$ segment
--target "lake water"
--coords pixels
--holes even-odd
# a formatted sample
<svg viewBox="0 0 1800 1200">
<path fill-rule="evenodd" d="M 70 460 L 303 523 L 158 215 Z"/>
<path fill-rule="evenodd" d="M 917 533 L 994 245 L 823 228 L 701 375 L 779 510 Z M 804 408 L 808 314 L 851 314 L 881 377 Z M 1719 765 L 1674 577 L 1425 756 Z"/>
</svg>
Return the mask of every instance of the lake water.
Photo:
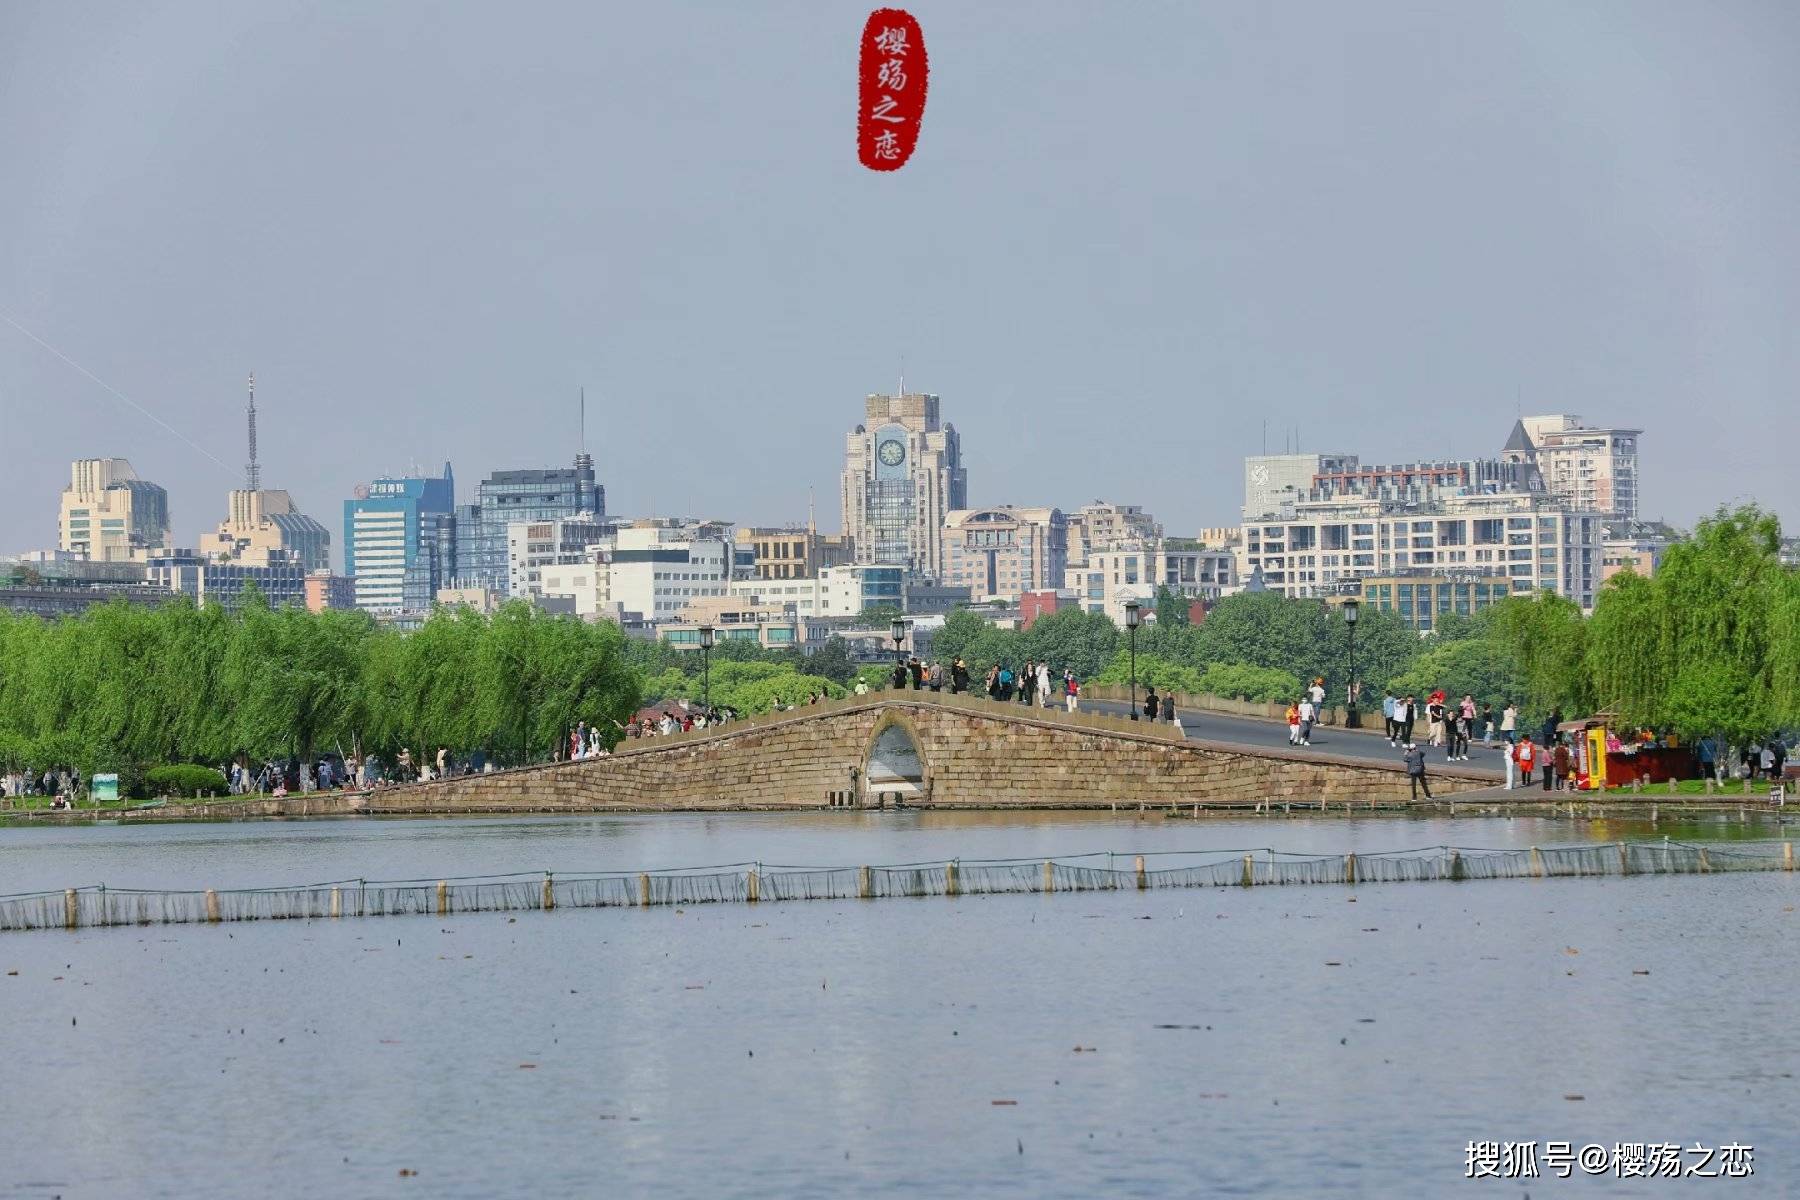
<svg viewBox="0 0 1800 1200">
<path fill-rule="evenodd" d="M 1792 1194 L 1800 1040 L 1791 1017 L 1800 881 L 1780 873 L 705 906 L 0 934 L 0 1094 L 0 1196 L 1002 1195 L 1442 1195 L 1461 1187 L 1496 1195 Z M 0 829 L 0 893 L 85 883 L 192 888 L 539 870 L 639 869 L 750 861 L 821 865 L 1216 848 L 1365 852 L 1438 845 L 1502 847 L 1653 836 L 1648 824 L 1520 819 L 1222 819 L 1193 822 L 1108 814 L 914 813 L 617 817 Z M 1465 1146 L 1479 1140 L 1752 1144 L 1753 1179 L 1464 1181 Z M 1653 830 L 1688 839 L 1774 833 L 1733 819 Z"/>
</svg>

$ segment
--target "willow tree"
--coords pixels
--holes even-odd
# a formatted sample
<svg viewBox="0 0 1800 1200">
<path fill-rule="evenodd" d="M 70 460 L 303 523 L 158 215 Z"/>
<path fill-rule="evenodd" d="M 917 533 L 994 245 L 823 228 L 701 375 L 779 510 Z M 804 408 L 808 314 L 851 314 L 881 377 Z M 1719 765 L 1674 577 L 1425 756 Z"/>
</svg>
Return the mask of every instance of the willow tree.
<svg viewBox="0 0 1800 1200">
<path fill-rule="evenodd" d="M 1666 649 L 1671 632 L 1663 591 L 1655 581 L 1626 571 L 1610 580 L 1600 592 L 1588 627 L 1586 658 L 1597 707 L 1615 712 L 1622 721 L 1632 725 L 1651 724 L 1662 721 L 1676 664 Z"/>
<path fill-rule="evenodd" d="M 1511 597 L 1495 606 L 1489 619 L 1489 633 L 1511 657 L 1527 712 L 1545 716 L 1553 711 L 1580 712 L 1590 709 L 1593 692 L 1586 659 L 1586 628 L 1580 608 L 1572 600 L 1544 590 L 1531 597 Z"/>
<path fill-rule="evenodd" d="M 1793 673 L 1796 605 L 1792 572 L 1779 563 L 1781 531 L 1777 517 L 1753 505 L 1721 510 L 1697 527 L 1691 539 L 1672 546 L 1648 584 L 1604 592 L 1595 617 L 1597 635 L 1591 658 L 1595 665 L 1632 655 L 1655 658 L 1656 662 L 1615 669 L 1622 683 L 1642 689 L 1627 702 L 1650 723 L 1670 725 L 1689 737 L 1715 733 L 1735 741 L 1761 736 L 1797 716 Z M 1617 618 L 1608 610 L 1623 600 L 1624 608 Z M 1644 631 L 1653 624 L 1657 634 L 1652 642 Z"/>
</svg>

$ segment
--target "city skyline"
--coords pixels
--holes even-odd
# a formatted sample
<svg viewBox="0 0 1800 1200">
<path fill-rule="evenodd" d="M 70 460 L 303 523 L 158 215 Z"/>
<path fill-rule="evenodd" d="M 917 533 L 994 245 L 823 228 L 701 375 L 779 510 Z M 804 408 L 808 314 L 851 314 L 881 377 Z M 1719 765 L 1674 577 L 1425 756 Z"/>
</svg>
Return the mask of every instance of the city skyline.
<svg viewBox="0 0 1800 1200">
<path fill-rule="evenodd" d="M 619 512 L 722 516 L 750 526 L 800 521 L 807 488 L 831 495 L 846 408 L 906 370 L 910 389 L 941 395 L 968 441 L 969 505 L 1076 505 L 1098 495 L 1145 506 L 1174 533 L 1232 520 L 1241 458 L 1266 448 L 1380 447 L 1389 461 L 1484 454 L 1517 416 L 1563 411 L 1645 428 L 1643 516 L 1687 525 L 1718 503 L 1753 497 L 1800 525 L 1800 496 L 1777 439 L 1800 366 L 1786 329 L 1800 283 L 1800 245 L 1783 220 L 1800 196 L 1800 164 L 1760 152 L 1800 118 L 1800 87 L 1780 68 L 1800 45 L 1800 17 L 1748 7 L 1736 23 L 1659 9 L 1618 22 L 1541 5 L 1499 13 L 1193 12 L 1163 13 L 1156 30 L 1077 11 L 1034 12 L 1029 24 L 947 6 L 915 7 L 935 56 L 931 124 L 907 170 L 874 177 L 845 152 L 846 76 L 864 13 L 543 12 L 522 17 L 451 7 L 427 30 L 403 13 L 93 12 L 14 6 L 0 14 L 0 103 L 31 118 L 0 128 L 0 152 L 27 183 L 0 199 L 0 429 L 17 452 L 0 482 L 0 550 L 52 546 L 69 461 L 117 455 L 169 490 L 176 543 L 191 545 L 219 520 L 218 495 L 241 486 L 243 376 L 257 371 L 263 477 L 310 513 L 334 512 L 356 485 L 415 462 L 457 462 L 466 477 L 568 463 L 579 442 L 576 389 L 588 387 L 587 446 Z M 746 143 L 717 124 L 738 107 L 772 115 Z M 1085 58 L 1040 78 L 1020 65 L 1078 43 Z M 118 55 L 166 64 L 155 80 L 111 76 Z M 307 82 L 323 60 L 343 85 L 322 97 Z M 391 47 L 417 42 L 420 61 L 395 67 Z M 762 75 L 733 67 L 749 58 L 783 65 Z M 675 79 L 681 102 L 644 106 Z"/>
</svg>

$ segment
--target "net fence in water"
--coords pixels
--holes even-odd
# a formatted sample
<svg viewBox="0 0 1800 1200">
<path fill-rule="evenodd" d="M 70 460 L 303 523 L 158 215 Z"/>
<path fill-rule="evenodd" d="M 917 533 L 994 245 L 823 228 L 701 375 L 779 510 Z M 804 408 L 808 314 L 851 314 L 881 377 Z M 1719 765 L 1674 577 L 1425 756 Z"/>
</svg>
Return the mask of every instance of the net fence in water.
<svg viewBox="0 0 1800 1200">
<path fill-rule="evenodd" d="M 432 880 L 349 880 L 284 887 L 202 890 L 119 889 L 100 885 L 0 897 L 0 930 L 67 928 L 615 907 L 688 906 L 701 904 L 1309 884 L 1354 884 L 1794 870 L 1793 843 L 1773 840 L 1699 844 L 1665 840 L 1536 848 L 1433 847 L 1336 855 L 1257 850 L 1159 851 L 1133 855 L 1105 852 L 1037 859 L 997 859 L 850 867 L 738 864 L 648 872 L 533 873 Z"/>
</svg>

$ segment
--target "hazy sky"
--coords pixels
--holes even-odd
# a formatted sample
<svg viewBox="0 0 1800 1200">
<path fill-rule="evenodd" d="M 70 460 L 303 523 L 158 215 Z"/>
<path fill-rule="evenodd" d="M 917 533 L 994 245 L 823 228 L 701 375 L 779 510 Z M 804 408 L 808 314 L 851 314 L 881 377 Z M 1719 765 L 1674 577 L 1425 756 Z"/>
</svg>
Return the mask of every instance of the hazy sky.
<svg viewBox="0 0 1800 1200">
<path fill-rule="evenodd" d="M 169 489 L 180 544 L 219 520 L 243 460 L 243 376 L 257 372 L 265 486 L 286 487 L 341 540 L 341 502 L 358 481 L 450 458 L 465 492 L 488 469 L 565 463 L 575 452 L 576 388 L 588 387 L 590 443 L 615 513 L 700 513 L 760 524 L 804 519 L 810 484 L 825 528 L 836 528 L 843 439 L 868 391 L 891 390 L 904 352 L 908 388 L 936 392 L 963 436 L 973 502 L 1076 505 L 1098 497 L 1145 504 L 1174 531 L 1236 521 L 1244 456 L 1298 426 L 1303 449 L 1342 449 L 1372 461 L 1495 453 L 1521 409 L 1643 425 L 1644 513 L 1686 523 L 1721 500 L 1754 496 L 1800 527 L 1794 407 L 1800 370 L 1800 7 L 1789 3 L 1030 4 L 915 3 L 933 68 L 919 151 L 898 174 L 858 166 L 854 138 L 857 37 L 871 4 L 73 4 L 0 2 L 0 310 L 205 449 L 203 454 L 0 320 L 0 551 L 49 546 L 71 457 L 121 454 Z"/>
</svg>

